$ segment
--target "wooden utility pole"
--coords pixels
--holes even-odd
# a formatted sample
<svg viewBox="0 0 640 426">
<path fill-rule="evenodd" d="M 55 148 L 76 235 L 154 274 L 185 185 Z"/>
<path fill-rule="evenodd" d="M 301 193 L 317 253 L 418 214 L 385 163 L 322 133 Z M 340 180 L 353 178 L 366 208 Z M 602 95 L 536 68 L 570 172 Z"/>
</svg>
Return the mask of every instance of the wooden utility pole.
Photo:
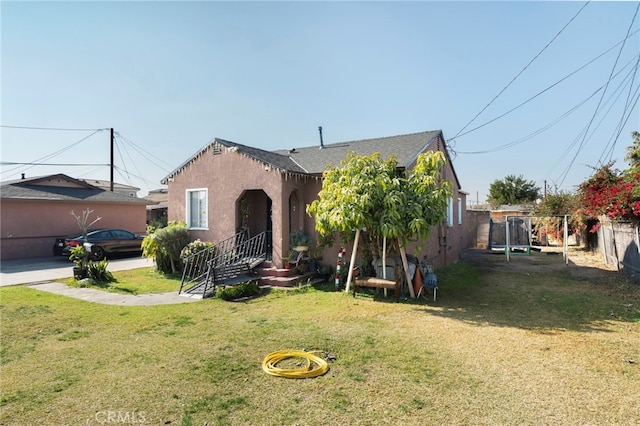
<svg viewBox="0 0 640 426">
<path fill-rule="evenodd" d="M 110 191 L 113 192 L 114 190 L 114 129 L 110 127 Z"/>
</svg>

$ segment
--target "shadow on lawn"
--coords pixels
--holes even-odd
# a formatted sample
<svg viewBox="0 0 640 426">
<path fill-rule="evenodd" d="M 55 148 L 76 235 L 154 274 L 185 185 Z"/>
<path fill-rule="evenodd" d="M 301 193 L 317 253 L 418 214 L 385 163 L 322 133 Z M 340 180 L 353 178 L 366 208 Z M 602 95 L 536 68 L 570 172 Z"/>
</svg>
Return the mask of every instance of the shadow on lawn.
<svg viewBox="0 0 640 426">
<path fill-rule="evenodd" d="M 419 310 L 429 314 L 455 319 L 477 325 L 494 325 L 508 327 L 515 327 L 543 332 L 556 329 L 587 331 L 601 331 L 609 329 L 607 323 L 612 321 L 633 322 L 640 321 L 640 286 L 632 283 L 621 273 L 578 264 L 570 259 L 568 266 L 561 255 L 549 255 L 544 252 L 515 257 L 508 264 L 504 255 L 497 255 L 485 250 L 467 250 L 459 263 L 438 271 L 439 287 L 437 302 L 422 300 L 408 302 L 422 305 Z"/>
</svg>

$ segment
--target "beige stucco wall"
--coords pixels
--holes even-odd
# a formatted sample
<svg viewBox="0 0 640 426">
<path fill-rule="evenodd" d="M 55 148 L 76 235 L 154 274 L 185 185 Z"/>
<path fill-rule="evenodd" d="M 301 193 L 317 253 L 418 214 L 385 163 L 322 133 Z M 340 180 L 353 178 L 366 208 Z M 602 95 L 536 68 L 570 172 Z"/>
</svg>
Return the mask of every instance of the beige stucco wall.
<svg viewBox="0 0 640 426">
<path fill-rule="evenodd" d="M 126 229 L 138 234 L 144 234 L 146 230 L 146 207 L 142 204 L 107 204 L 32 200 L 3 200 L 0 204 L 0 259 L 5 260 L 53 256 L 52 247 L 57 237 L 72 236 L 78 236 L 80 232 L 76 219 L 71 215 L 71 210 L 78 214 L 87 208 L 95 211 L 90 216 L 92 220 L 99 216 L 103 218 L 95 224 L 92 228 L 104 228 L 113 227 Z"/>
</svg>

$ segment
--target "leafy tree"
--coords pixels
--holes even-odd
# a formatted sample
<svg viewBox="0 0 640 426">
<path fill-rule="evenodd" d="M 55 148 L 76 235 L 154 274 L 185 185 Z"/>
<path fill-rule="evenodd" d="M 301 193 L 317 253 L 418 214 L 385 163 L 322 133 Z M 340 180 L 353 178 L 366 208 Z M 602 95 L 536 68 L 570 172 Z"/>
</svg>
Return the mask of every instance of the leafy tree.
<svg viewBox="0 0 640 426">
<path fill-rule="evenodd" d="M 586 229 L 584 226 L 586 223 L 586 219 L 581 209 L 581 199 L 579 195 L 574 193 L 557 190 L 547 195 L 539 204 L 534 207 L 533 214 L 537 216 L 543 216 L 542 222 L 547 229 L 554 229 L 558 230 L 562 228 L 563 219 L 561 216 L 568 215 L 568 227 L 571 232 L 579 234 L 582 241 L 586 241 Z M 556 238 L 561 239 L 558 234 Z"/>
<path fill-rule="evenodd" d="M 318 196 L 307 208 L 307 213 L 315 218 L 315 225 L 321 241 L 331 244 L 335 233 L 339 234 L 344 241 L 353 241 L 354 231 L 365 229 L 372 238 L 385 238 L 397 241 L 402 251 L 407 242 L 427 238 L 433 226 L 446 219 L 447 200 L 451 195 L 451 183 L 441 178 L 441 172 L 446 163 L 444 153 L 431 151 L 419 155 L 415 167 L 403 174 L 398 173 L 396 157 L 392 156 L 387 160 L 381 160 L 379 152 L 368 156 L 359 156 L 351 152 L 339 167 L 330 167 L 323 175 L 323 186 Z"/>
<path fill-rule="evenodd" d="M 324 173 L 323 186 L 316 199 L 307 208 L 307 213 L 315 218 L 316 229 L 323 240 L 335 233 L 339 233 L 343 240 L 352 241 L 354 230 L 366 228 L 371 235 L 399 239 L 402 244 L 422 238 L 427 238 L 433 226 L 446 219 L 447 200 L 451 195 L 451 183 L 441 179 L 440 173 L 446 162 L 443 153 L 430 151 L 419 156 L 415 167 L 402 176 L 397 173 L 397 159 L 391 155 L 388 160 L 382 160 L 378 152 L 368 156 L 358 156 L 353 153 L 349 153 L 346 160 L 341 161 L 341 167 L 331 167 Z"/>
<path fill-rule="evenodd" d="M 640 171 L 640 132 L 634 130 L 631 134 L 634 139 L 631 146 L 627 147 L 627 154 L 624 158 L 629 161 L 631 170 L 635 170 Z"/>
<path fill-rule="evenodd" d="M 527 181 L 521 176 L 509 175 L 501 180 L 496 180 L 489 186 L 489 195 L 488 200 L 492 207 L 497 207 L 505 204 L 510 205 L 533 202 L 540 197 L 540 188 L 535 186 L 534 181 Z"/>
</svg>

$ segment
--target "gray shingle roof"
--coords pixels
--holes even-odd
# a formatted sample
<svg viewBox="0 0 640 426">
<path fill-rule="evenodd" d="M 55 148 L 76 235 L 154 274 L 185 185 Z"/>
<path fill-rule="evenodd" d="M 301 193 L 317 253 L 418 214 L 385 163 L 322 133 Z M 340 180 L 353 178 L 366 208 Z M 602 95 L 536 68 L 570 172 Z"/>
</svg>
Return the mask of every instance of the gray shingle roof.
<svg viewBox="0 0 640 426">
<path fill-rule="evenodd" d="M 382 158 L 386 159 L 391 155 L 396 155 L 398 162 L 398 167 L 407 168 L 417 159 L 418 155 L 426 149 L 442 132 L 438 130 L 425 132 L 379 138 L 329 144 L 325 144 L 322 150 L 319 145 L 311 147 L 297 148 L 295 150 L 275 151 L 283 155 L 287 155 L 301 167 L 307 174 L 320 174 L 325 170 L 327 165 L 339 166 L 340 162 L 346 158 L 348 152 L 352 151 L 359 155 L 370 155 L 376 152 L 380 153 Z"/>
<path fill-rule="evenodd" d="M 98 202 L 102 203 L 106 202 L 124 204 L 156 204 L 156 202 L 144 199 L 129 196 L 115 192 L 107 191 L 78 180 L 69 177 L 65 175 L 51 175 L 55 177 L 62 177 L 78 184 L 77 186 L 57 186 L 49 184 L 47 185 L 38 184 L 38 181 L 45 181 L 43 177 L 38 178 L 4 182 L 0 183 L 0 198 L 4 200 L 12 199 L 19 200 L 73 201 Z"/>
<path fill-rule="evenodd" d="M 306 171 L 297 164 L 288 156 L 281 153 L 262 150 L 262 149 L 251 147 L 233 142 L 220 139 L 216 139 L 216 141 L 228 147 L 236 147 L 238 151 L 250 157 L 281 170 L 282 170 L 292 173 L 305 173 Z"/>
<path fill-rule="evenodd" d="M 423 151 L 441 135 L 441 130 L 431 131 L 395 136 L 327 144 L 321 150 L 318 145 L 285 150 L 268 151 L 217 138 L 212 141 L 178 167 L 163 179 L 161 183 L 166 183 L 168 179 L 181 171 L 184 167 L 216 144 L 220 144 L 230 148 L 235 148 L 241 153 L 280 170 L 297 174 L 321 174 L 329 163 L 337 167 L 342 160 L 346 158 L 348 152 L 353 151 L 358 155 L 370 155 L 378 151 L 385 160 L 392 154 L 397 157 L 399 167 L 406 168 L 412 164 Z"/>
</svg>

